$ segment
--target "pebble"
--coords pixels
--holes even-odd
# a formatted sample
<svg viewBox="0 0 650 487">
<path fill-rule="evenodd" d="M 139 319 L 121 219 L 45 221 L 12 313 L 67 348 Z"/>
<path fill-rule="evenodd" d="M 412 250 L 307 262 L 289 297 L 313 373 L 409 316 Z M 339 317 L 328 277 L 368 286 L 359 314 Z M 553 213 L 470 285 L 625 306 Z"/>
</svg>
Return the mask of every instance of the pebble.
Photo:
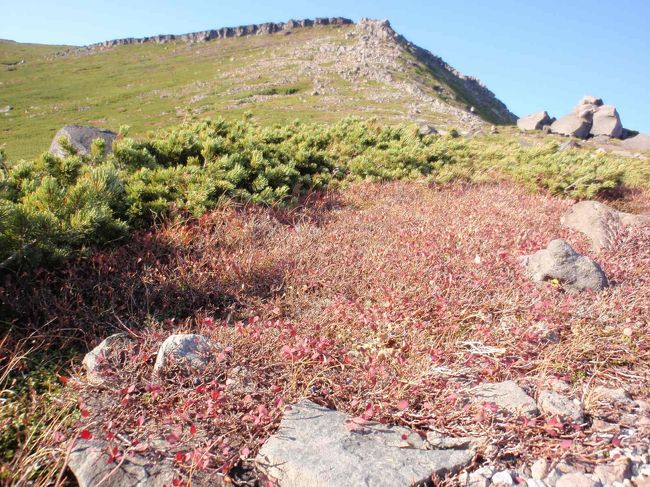
<svg viewBox="0 0 650 487">
<path fill-rule="evenodd" d="M 531 474 L 533 479 L 542 480 L 547 476 L 549 472 L 549 467 L 547 459 L 539 459 L 535 461 L 531 467 Z"/>
<path fill-rule="evenodd" d="M 509 471 L 501 471 L 494 474 L 491 479 L 493 484 L 499 484 L 507 486 L 515 485 L 511 475 Z"/>
<path fill-rule="evenodd" d="M 586 475 L 581 473 L 575 472 L 577 473 L 570 473 L 566 474 L 559 478 L 556 484 L 556 487 L 600 487 L 600 482 L 595 481 Z"/>
</svg>

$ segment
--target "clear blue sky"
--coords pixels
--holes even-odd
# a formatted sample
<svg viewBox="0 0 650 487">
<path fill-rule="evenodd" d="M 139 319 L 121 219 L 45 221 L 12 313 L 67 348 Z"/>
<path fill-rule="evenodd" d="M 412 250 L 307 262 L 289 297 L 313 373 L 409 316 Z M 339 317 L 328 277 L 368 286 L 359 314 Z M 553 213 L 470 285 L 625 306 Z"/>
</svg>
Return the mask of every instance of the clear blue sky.
<svg viewBox="0 0 650 487">
<path fill-rule="evenodd" d="M 120 37 L 143 36 L 164 33 L 181 33 L 225 26 L 321 16 L 344 16 L 357 20 L 362 17 L 388 18 L 396 30 L 410 40 L 440 56 L 463 73 L 477 76 L 518 115 L 545 109 L 556 116 L 566 113 L 584 94 L 593 94 L 618 107 L 624 126 L 650 134 L 650 1 L 644 0 L 489 0 L 445 1 L 295 0 L 272 1 L 266 0 L 188 0 L 175 2 L 167 0 L 84 0 L 0 0 L 0 37 L 25 42 L 84 44 Z"/>
</svg>

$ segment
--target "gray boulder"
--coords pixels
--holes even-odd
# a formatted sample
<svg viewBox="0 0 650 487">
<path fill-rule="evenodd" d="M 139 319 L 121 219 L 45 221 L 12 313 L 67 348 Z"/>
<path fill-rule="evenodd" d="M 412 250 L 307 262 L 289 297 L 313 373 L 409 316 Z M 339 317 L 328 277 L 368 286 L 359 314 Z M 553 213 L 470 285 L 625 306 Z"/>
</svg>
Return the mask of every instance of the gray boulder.
<svg viewBox="0 0 650 487">
<path fill-rule="evenodd" d="M 475 399 L 496 404 L 500 408 L 514 414 L 521 414 L 529 416 L 533 416 L 537 414 L 537 406 L 533 398 L 528 395 L 524 390 L 513 381 L 506 381 L 498 383 L 483 383 L 471 390 Z"/>
<path fill-rule="evenodd" d="M 542 130 L 543 127 L 552 124 L 551 119 L 546 111 L 543 111 L 530 114 L 517 120 L 517 125 L 519 129 L 525 131 Z"/>
<path fill-rule="evenodd" d="M 201 335 L 195 334 L 176 334 L 168 337 L 160 346 L 154 366 L 154 373 L 162 373 L 173 367 L 181 371 L 185 374 L 194 374 L 199 373 L 212 361 L 214 348 L 207 338 Z"/>
<path fill-rule="evenodd" d="M 611 246 L 616 236 L 624 227 L 650 225 L 650 215 L 636 215 L 617 211 L 597 201 L 581 201 L 572 206 L 561 218 L 561 224 L 566 227 L 581 232 L 590 239 L 595 250 L 599 251 Z"/>
<path fill-rule="evenodd" d="M 113 142 L 118 134 L 108 130 L 90 126 L 68 125 L 60 129 L 54 137 L 50 146 L 49 152 L 54 155 L 60 157 L 68 155 L 59 142 L 61 138 L 66 138 L 74 150 L 80 155 L 84 155 L 89 153 L 91 149 L 93 141 L 99 138 L 105 140 L 105 153 L 111 153 Z"/>
<path fill-rule="evenodd" d="M 146 458 L 130 453 L 123 462 L 109 463 L 109 457 L 107 453 L 109 449 L 109 443 L 103 440 L 78 440 L 69 455 L 68 464 L 78 483 L 79 487 L 94 487 L 100 483 L 104 487 L 121 487 L 128 486 L 151 487 L 162 487 L 166 485 L 171 486 L 174 478 L 174 465 L 168 461 L 159 461 L 154 458 Z"/>
<path fill-rule="evenodd" d="M 605 136 L 613 138 L 621 138 L 623 131 L 623 129 L 619 115 L 615 107 L 610 105 L 602 105 L 593 113 L 592 126 L 590 132 L 592 136 Z"/>
<path fill-rule="evenodd" d="M 566 289 L 572 291 L 580 291 L 588 289 L 598 291 L 608 286 L 607 277 L 598 264 L 588 257 L 580 255 L 565 241 L 561 239 L 557 239 L 550 242 L 547 247 L 531 255 L 522 258 L 525 274 L 532 280 L 539 283 L 555 279 Z"/>
<path fill-rule="evenodd" d="M 438 134 L 438 131 L 432 126 L 428 124 L 421 124 L 418 129 L 419 134 L 424 136 L 429 135 L 434 135 Z"/>
<path fill-rule="evenodd" d="M 628 150 L 637 151 L 650 151 L 650 135 L 640 134 L 627 138 L 621 143 L 621 146 Z"/>
<path fill-rule="evenodd" d="M 130 345 L 131 341 L 129 337 L 124 333 L 120 333 L 109 336 L 92 350 L 85 355 L 82 364 L 86 371 L 86 376 L 89 383 L 97 385 L 104 382 L 106 373 L 110 370 L 109 358 L 114 355 L 120 350 L 125 350 Z"/>
<path fill-rule="evenodd" d="M 551 131 L 556 134 L 576 137 L 582 139 L 586 139 L 589 135 L 592 124 L 592 114 L 588 111 L 577 113 L 572 113 L 564 116 L 554 122 L 551 126 Z"/>
<path fill-rule="evenodd" d="M 376 487 L 406 485 L 427 481 L 434 475 L 441 476 L 449 472 L 455 472 L 471 462 L 474 453 L 471 449 L 427 450 L 420 446 L 421 438 L 414 432 L 406 428 L 372 423 L 357 424 L 346 414 L 322 407 L 308 400 L 302 400 L 286 410 L 278 431 L 265 442 L 256 459 L 257 467 L 271 478 L 276 479 L 281 487 L 315 487 L 372 485 Z"/>
</svg>

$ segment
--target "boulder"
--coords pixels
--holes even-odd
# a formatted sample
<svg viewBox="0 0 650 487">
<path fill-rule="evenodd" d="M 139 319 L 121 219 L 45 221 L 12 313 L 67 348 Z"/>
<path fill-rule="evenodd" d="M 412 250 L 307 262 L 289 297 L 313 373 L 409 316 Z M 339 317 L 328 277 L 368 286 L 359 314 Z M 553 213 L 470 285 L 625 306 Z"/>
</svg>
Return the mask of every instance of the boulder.
<svg viewBox="0 0 650 487">
<path fill-rule="evenodd" d="M 520 129 L 525 131 L 540 130 L 544 127 L 551 124 L 551 119 L 546 111 L 543 111 L 530 114 L 517 120 L 517 125 Z"/>
<path fill-rule="evenodd" d="M 628 150 L 635 151 L 650 151 L 650 135 L 640 134 L 633 136 L 625 139 L 621 144 L 622 147 Z"/>
<path fill-rule="evenodd" d="M 590 112 L 586 111 L 579 113 L 572 113 L 564 116 L 554 122 L 551 126 L 551 131 L 556 134 L 576 137 L 581 139 L 585 139 L 588 137 L 592 124 Z"/>
<path fill-rule="evenodd" d="M 495 404 L 500 408 L 515 414 L 521 414 L 529 416 L 536 415 L 538 411 L 534 399 L 527 394 L 524 390 L 513 381 L 507 381 L 498 383 L 485 383 L 475 387 L 472 391 L 474 398 L 486 402 L 490 402 Z"/>
<path fill-rule="evenodd" d="M 424 136 L 429 135 L 434 135 L 438 134 L 438 131 L 432 126 L 428 124 L 421 124 L 418 130 L 419 134 Z"/>
<path fill-rule="evenodd" d="M 617 211 L 597 201 L 581 201 L 572 206 L 561 218 L 561 224 L 566 227 L 581 232 L 590 239 L 595 250 L 599 251 L 611 246 L 616 236 L 624 227 L 650 225 L 650 215 L 634 215 Z"/>
<path fill-rule="evenodd" d="M 580 107 L 589 106 L 594 106 L 599 107 L 603 105 L 603 100 L 600 98 L 591 95 L 587 95 L 582 98 L 576 108 Z"/>
<path fill-rule="evenodd" d="M 212 361 L 214 347 L 205 336 L 194 334 L 176 334 L 168 337 L 160 346 L 154 366 L 154 373 L 162 373 L 172 368 L 177 368 L 186 375 L 199 373 Z"/>
<path fill-rule="evenodd" d="M 565 240 L 557 239 L 550 242 L 547 247 L 531 255 L 522 258 L 525 274 L 532 280 L 539 283 L 549 280 L 556 280 L 566 289 L 570 291 L 580 291 L 588 289 L 598 291 L 608 286 L 607 277 L 598 264 L 588 257 L 578 254 Z"/>
<path fill-rule="evenodd" d="M 85 355 L 82 364 L 85 369 L 88 382 L 92 384 L 99 385 L 105 381 L 105 376 L 110 370 L 110 365 L 109 358 L 115 356 L 121 350 L 127 349 L 132 341 L 126 333 L 118 333 L 110 336 L 105 339 L 92 350 Z"/>
<path fill-rule="evenodd" d="M 94 487 L 100 483 L 104 487 L 121 487 L 125 486 L 156 487 L 171 486 L 174 479 L 174 467 L 172 462 L 142 457 L 135 454 L 128 454 L 124 462 L 110 463 L 108 453 L 110 445 L 106 440 L 78 440 L 69 455 L 68 464 L 77 481 L 79 487 Z"/>
<path fill-rule="evenodd" d="M 619 115 L 615 107 L 610 105 L 602 105 L 593 113 L 592 126 L 590 132 L 592 136 L 602 136 L 602 135 L 613 138 L 621 138 L 623 130 Z"/>
<path fill-rule="evenodd" d="M 99 138 L 105 140 L 105 153 L 111 153 L 113 142 L 118 134 L 108 130 L 90 126 L 67 125 L 60 129 L 54 137 L 50 146 L 49 152 L 55 156 L 62 157 L 68 155 L 59 142 L 62 137 L 66 138 L 74 150 L 76 150 L 77 154 L 84 155 L 89 153 L 91 149 L 93 141 Z"/>
<path fill-rule="evenodd" d="M 300 487 L 308 485 L 312 487 L 372 485 L 378 487 L 427 483 L 433 475 L 442 476 L 450 472 L 455 472 L 472 462 L 473 453 L 470 449 L 428 450 L 417 443 L 421 441 L 418 434 L 406 428 L 374 423 L 357 423 L 349 416 L 341 412 L 328 409 L 307 400 L 302 400 L 287 408 L 277 432 L 265 442 L 256 458 L 256 463 L 259 469 L 283 487 Z M 413 444 L 406 444 L 405 439 L 414 438 Z"/>
</svg>

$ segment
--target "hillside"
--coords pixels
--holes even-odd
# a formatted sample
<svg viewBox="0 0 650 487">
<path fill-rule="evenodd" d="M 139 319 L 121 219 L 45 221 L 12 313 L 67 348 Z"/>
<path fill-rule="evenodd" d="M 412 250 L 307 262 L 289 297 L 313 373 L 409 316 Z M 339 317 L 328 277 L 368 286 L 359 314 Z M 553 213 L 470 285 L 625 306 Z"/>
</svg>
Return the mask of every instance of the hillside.
<svg viewBox="0 0 650 487">
<path fill-rule="evenodd" d="M 0 72 L 0 106 L 10 105 L 14 109 L 0 117 L 0 137 L 11 160 L 32 157 L 46 149 L 56 130 L 65 124 L 75 123 L 102 126 L 116 130 L 120 125 L 130 125 L 135 136 L 154 128 L 172 125 L 191 117 L 222 116 L 228 119 L 238 119 L 249 110 L 261 124 L 295 120 L 331 122 L 352 114 L 388 122 L 418 121 L 430 123 L 441 129 L 475 130 L 487 122 L 497 124 L 514 122 L 515 118 L 499 100 L 476 80 L 459 73 L 431 53 L 410 43 L 393 31 L 387 21 L 362 20 L 356 25 L 333 19 L 326 23 L 291 23 L 217 30 L 192 36 L 160 36 L 144 40 L 113 41 L 83 48 L 31 45 L 0 41 L 0 61 L 5 66 Z M 211 38 L 210 32 L 223 32 L 223 37 Z"/>
</svg>

